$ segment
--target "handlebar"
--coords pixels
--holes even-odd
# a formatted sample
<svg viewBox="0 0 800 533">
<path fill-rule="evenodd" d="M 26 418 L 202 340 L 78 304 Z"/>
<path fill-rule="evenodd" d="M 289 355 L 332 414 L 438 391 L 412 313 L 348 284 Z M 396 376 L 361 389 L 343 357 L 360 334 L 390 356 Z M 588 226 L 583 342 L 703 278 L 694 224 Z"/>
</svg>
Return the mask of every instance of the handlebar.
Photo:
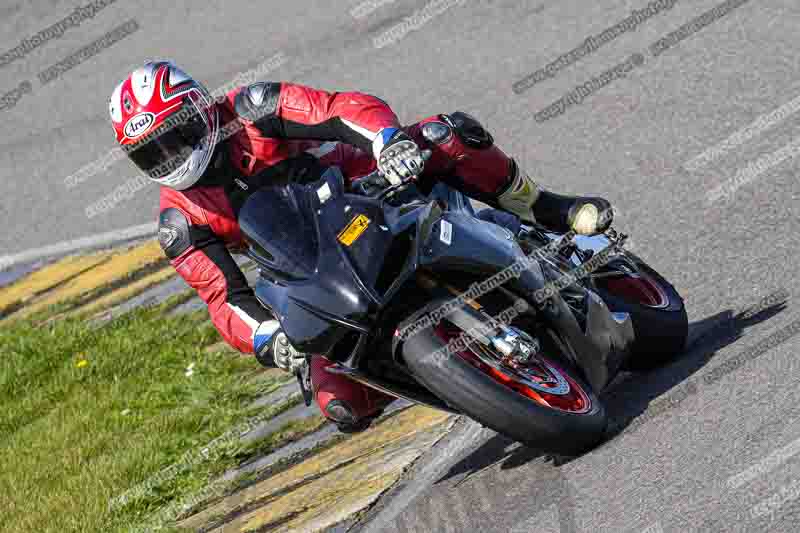
<svg viewBox="0 0 800 533">
<path fill-rule="evenodd" d="M 366 188 L 370 186 L 383 186 L 381 182 L 386 180 L 380 170 L 376 170 L 358 179 L 353 182 L 353 188 L 357 187 L 361 184 L 361 189 L 368 195 Z M 416 175 L 396 185 L 392 185 L 383 189 L 381 192 L 373 197 L 379 201 L 382 201 L 412 185 L 416 180 Z M 423 161 L 427 161 L 432 155 L 431 150 L 423 150 L 421 154 Z"/>
</svg>

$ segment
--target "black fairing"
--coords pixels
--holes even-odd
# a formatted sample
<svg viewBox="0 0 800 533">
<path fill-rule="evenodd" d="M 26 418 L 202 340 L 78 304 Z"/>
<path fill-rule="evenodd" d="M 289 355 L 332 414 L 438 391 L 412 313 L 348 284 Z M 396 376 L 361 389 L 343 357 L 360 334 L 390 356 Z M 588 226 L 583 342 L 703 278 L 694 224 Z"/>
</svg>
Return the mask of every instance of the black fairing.
<svg viewBox="0 0 800 533">
<path fill-rule="evenodd" d="M 316 354 L 329 354 L 339 340 L 351 332 L 366 334 L 371 332 L 381 311 L 404 284 L 420 268 L 441 273 L 446 281 L 448 272 L 464 273 L 483 280 L 525 258 L 512 232 L 487 217 L 479 221 L 465 196 L 439 183 L 428 197 L 394 206 L 365 196 L 344 193 L 340 171 L 334 168 L 327 171 L 320 181 L 305 185 L 294 184 L 257 192 L 250 197 L 239 214 L 242 230 L 251 247 L 249 254 L 261 266 L 262 276 L 255 288 L 257 297 L 276 314 L 293 345 L 301 351 Z M 574 348 L 576 358 L 593 387 L 600 390 L 615 372 L 627 335 L 616 325 L 602 302 L 590 302 L 586 329 L 581 327 L 557 292 L 551 304 L 540 310 Z M 529 300 L 534 292 L 544 287 L 544 275 L 538 263 L 534 262 L 516 278 L 509 279 L 504 287 Z M 338 237 L 359 216 L 369 220 L 359 235 L 343 244 Z"/>
<path fill-rule="evenodd" d="M 390 293 L 376 289 L 379 275 L 389 262 L 398 261 L 404 265 L 410 253 L 395 257 L 388 254 L 395 239 L 407 238 L 406 230 L 416 222 L 415 211 L 393 217 L 392 223 L 386 222 L 380 202 L 370 198 L 344 193 L 339 169 L 329 169 L 319 181 L 306 185 L 293 184 L 264 190 L 253 194 L 241 209 L 239 217 L 244 236 L 250 247 L 249 254 L 261 267 L 262 276 L 255 288 L 256 296 L 277 315 L 294 346 L 307 353 L 327 354 L 348 331 L 369 332 L 374 317 Z M 362 215 L 369 221 L 365 229 L 348 245 L 341 244 L 337 237 L 353 220 Z M 392 284 L 393 290 L 400 284 Z"/>
<path fill-rule="evenodd" d="M 239 223 L 252 252 L 262 268 L 268 271 L 277 278 L 290 280 L 307 279 L 311 277 L 316 266 L 318 255 L 318 241 L 307 203 L 308 199 L 302 186 L 290 185 L 283 187 L 275 187 L 265 188 L 253 194 L 240 211 Z"/>
<path fill-rule="evenodd" d="M 482 277 L 488 277 L 525 258 L 524 253 L 515 240 L 515 236 L 506 224 L 487 223 L 495 217 L 482 216 L 476 219 L 474 211 L 464 196 L 442 184 L 438 184 L 432 191 L 432 197 L 442 200 L 449 208 L 438 216 L 430 217 L 427 229 L 425 221 L 421 223 L 419 232 L 420 250 L 419 266 L 423 266 L 433 271 L 457 271 L 476 275 Z M 544 276 L 538 265 L 534 264 L 531 268 L 521 271 L 519 278 L 509 280 L 506 286 L 510 288 L 514 287 L 523 294 L 528 294 L 544 286 Z M 442 236 L 442 223 L 451 224 L 449 244 Z"/>
</svg>

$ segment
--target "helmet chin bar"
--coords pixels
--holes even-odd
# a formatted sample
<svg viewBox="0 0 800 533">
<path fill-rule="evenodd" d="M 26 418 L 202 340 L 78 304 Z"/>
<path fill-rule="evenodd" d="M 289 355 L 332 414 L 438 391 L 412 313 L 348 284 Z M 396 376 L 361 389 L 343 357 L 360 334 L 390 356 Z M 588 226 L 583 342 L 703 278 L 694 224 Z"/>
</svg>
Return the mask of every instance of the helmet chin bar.
<svg viewBox="0 0 800 533">
<path fill-rule="evenodd" d="M 156 183 L 181 191 L 189 188 L 198 182 L 205 172 L 213 156 L 214 151 L 219 139 L 219 111 L 214 109 L 213 123 L 208 125 L 210 132 L 208 138 L 202 143 L 195 146 L 192 154 L 186 162 L 169 174 L 161 178 L 152 178 Z"/>
</svg>

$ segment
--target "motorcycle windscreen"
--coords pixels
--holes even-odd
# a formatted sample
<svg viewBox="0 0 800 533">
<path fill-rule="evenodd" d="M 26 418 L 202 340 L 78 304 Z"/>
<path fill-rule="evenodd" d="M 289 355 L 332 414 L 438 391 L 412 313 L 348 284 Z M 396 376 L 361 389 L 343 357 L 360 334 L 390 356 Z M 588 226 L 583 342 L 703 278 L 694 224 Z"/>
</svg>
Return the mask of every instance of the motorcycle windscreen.
<svg viewBox="0 0 800 533">
<path fill-rule="evenodd" d="M 312 276 L 317 265 L 319 252 L 317 236 L 312 217 L 306 205 L 302 187 L 297 185 L 289 185 L 282 187 L 270 187 L 262 189 L 252 194 L 241 208 L 238 219 L 243 236 L 261 265 L 271 270 L 280 277 L 290 280 L 306 279 Z"/>
</svg>

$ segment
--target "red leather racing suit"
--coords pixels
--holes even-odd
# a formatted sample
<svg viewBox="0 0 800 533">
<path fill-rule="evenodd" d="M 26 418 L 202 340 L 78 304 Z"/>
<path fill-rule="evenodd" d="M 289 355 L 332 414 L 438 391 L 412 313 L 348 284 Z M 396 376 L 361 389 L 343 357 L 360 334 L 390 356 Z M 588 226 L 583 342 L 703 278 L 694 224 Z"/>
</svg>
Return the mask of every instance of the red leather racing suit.
<svg viewBox="0 0 800 533">
<path fill-rule="evenodd" d="M 260 305 L 230 253 L 244 245 L 236 214 L 248 196 L 262 186 L 293 180 L 314 180 L 329 166 L 338 166 L 348 180 L 366 174 L 376 168 L 371 144 L 381 128 L 400 128 L 397 116 L 382 99 L 356 92 L 327 92 L 291 83 L 258 83 L 232 91 L 217 104 L 223 126 L 222 137 L 206 173 L 197 185 L 182 191 L 161 187 L 159 240 L 176 270 L 207 304 L 211 319 L 225 340 L 241 352 L 252 353 L 254 332 L 260 323 L 271 318 L 269 311 Z M 445 180 L 471 196 L 489 202 L 507 186 L 516 168 L 515 163 L 493 144 L 491 136 L 474 118 L 462 113 L 430 117 L 403 129 L 424 149 L 433 150 L 423 175 Z"/>
</svg>

